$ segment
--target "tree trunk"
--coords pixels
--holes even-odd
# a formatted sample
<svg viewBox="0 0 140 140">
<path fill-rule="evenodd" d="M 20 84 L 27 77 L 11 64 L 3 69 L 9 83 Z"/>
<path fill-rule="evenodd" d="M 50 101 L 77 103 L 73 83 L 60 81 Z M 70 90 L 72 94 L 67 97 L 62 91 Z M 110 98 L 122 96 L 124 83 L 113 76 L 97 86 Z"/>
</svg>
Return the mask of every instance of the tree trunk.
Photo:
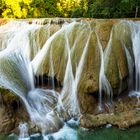
<svg viewBox="0 0 140 140">
<path fill-rule="evenodd" d="M 138 10 L 138 8 L 140 7 L 136 6 L 135 18 L 137 18 Z"/>
</svg>

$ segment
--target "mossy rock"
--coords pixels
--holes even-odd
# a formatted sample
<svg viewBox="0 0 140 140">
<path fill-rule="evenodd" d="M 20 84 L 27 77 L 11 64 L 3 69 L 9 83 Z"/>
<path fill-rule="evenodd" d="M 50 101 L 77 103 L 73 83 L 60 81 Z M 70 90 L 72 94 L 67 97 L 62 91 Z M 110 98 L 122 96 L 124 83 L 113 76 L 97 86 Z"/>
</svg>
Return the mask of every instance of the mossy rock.
<svg viewBox="0 0 140 140">
<path fill-rule="evenodd" d="M 95 21 L 91 21 L 90 25 L 91 23 L 91 28 L 95 28 L 95 30 L 97 33 L 99 37 L 99 39 L 103 48 L 104 49 L 105 49 L 109 40 L 111 31 L 114 24 L 118 23 L 120 21 L 116 20 L 102 19 L 96 19 Z"/>
<path fill-rule="evenodd" d="M 101 61 L 100 55 L 100 51 L 98 41 L 100 42 L 104 51 L 104 60 L 105 72 L 108 79 L 112 87 L 115 91 L 114 94 L 118 94 L 127 89 L 128 83 L 127 78 L 129 74 L 128 65 L 125 49 L 125 46 L 133 57 L 132 49 L 131 32 L 129 24 L 125 21 L 113 20 L 115 21 L 109 20 L 97 20 L 90 22 L 85 22 L 85 21 L 78 23 L 79 22 L 74 22 L 70 24 L 63 27 L 48 40 L 46 44 L 42 49 L 39 55 L 38 54 L 32 62 L 35 74 L 38 75 L 44 74 L 48 76 L 56 77 L 57 80 L 61 82 L 63 87 L 63 82 L 65 74 L 66 66 L 67 66 L 68 58 L 71 57 L 72 70 L 75 78 L 76 76 L 76 71 L 82 57 L 84 49 L 88 49 L 83 60 L 83 65 L 80 78 L 77 89 L 80 103 L 82 108 L 86 110 L 87 106 L 90 108 L 88 104 L 86 107 L 86 98 L 92 104 L 87 97 L 84 98 L 84 96 L 88 96 L 83 94 L 89 94 L 89 93 L 93 96 L 98 93 L 99 89 L 99 77 Z M 123 89 L 119 90 L 121 82 L 123 85 Z M 94 111 L 94 106 L 93 109 Z"/>
<path fill-rule="evenodd" d="M 2 88 L 0 88 L 0 92 L 2 100 L 1 98 L 1 102 L 3 102 L 3 103 L 8 105 L 8 103 L 10 107 L 10 104 L 14 101 L 19 101 L 19 98 L 13 93 L 6 89 Z"/>
<path fill-rule="evenodd" d="M 133 58 L 132 47 L 131 32 L 130 27 L 127 22 L 121 22 L 119 23 L 118 23 L 113 26 L 111 34 L 110 39 L 107 46 L 105 50 L 105 63 L 106 73 L 107 77 L 111 84 L 112 88 L 116 89 L 117 87 L 119 90 L 121 81 L 125 82 L 129 82 L 127 80 L 128 75 L 129 77 L 128 61 L 127 63 L 126 49 L 128 50 L 132 58 Z M 128 83 L 124 85 L 127 86 L 125 87 L 127 90 Z"/>
</svg>

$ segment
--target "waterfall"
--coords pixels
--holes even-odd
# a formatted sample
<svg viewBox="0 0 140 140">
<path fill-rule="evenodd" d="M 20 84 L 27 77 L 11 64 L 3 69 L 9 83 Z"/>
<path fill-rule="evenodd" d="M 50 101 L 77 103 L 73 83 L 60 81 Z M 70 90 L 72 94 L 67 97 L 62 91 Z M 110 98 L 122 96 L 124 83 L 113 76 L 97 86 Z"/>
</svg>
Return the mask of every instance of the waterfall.
<svg viewBox="0 0 140 140">
<path fill-rule="evenodd" d="M 135 70 L 135 76 L 134 80 L 136 81 L 134 81 L 135 85 L 134 88 L 130 90 L 130 94 L 128 95 L 132 96 L 136 96 L 138 100 L 138 103 L 140 103 L 139 99 L 140 95 L 140 60 L 139 62 L 140 58 L 140 47 L 139 43 L 140 39 L 140 22 L 134 22 L 136 23 L 132 22 L 129 22 L 129 25 L 131 29 L 132 35 L 131 34 L 133 49 L 134 58 Z M 128 62 L 131 63 L 131 61 Z"/>
<path fill-rule="evenodd" d="M 31 119 L 36 125 L 40 127 L 43 133 L 49 133 L 58 130 L 63 123 L 58 114 L 62 112 L 57 112 L 57 106 L 65 106 L 64 110 L 67 110 L 72 116 L 76 116 L 80 113 L 77 95 L 77 88 L 80 78 L 84 61 L 85 56 L 88 49 L 88 42 L 91 36 L 89 36 L 82 53 L 81 59 L 77 68 L 76 75 L 74 78 L 72 67 L 70 54 L 72 46 L 69 45 L 68 36 L 69 35 L 65 34 L 66 46 L 66 52 L 68 57 L 64 81 L 64 86 L 62 90 L 61 96 L 55 91 L 54 82 L 52 80 L 53 86 L 52 90 L 35 88 L 34 75 L 35 70 L 36 69 L 32 70 L 32 65 L 34 69 L 34 63 L 39 64 L 34 61 L 39 61 L 38 55 L 41 61 L 45 58 L 41 59 L 42 51 L 46 52 L 50 47 L 50 52 L 49 56 L 50 60 L 49 64 L 50 68 L 49 72 L 51 77 L 55 76 L 54 75 L 54 69 L 52 57 L 53 57 L 53 52 L 52 47 L 49 46 L 52 42 L 56 35 L 62 32 L 68 28 L 66 25 L 46 42 L 42 50 L 40 52 L 39 49 L 40 49 L 36 41 L 34 36 L 33 38 L 29 35 L 33 34 L 32 31 L 35 33 L 34 31 L 38 30 L 41 27 L 37 25 L 25 25 L 30 28 L 23 28 L 20 32 L 16 32 L 9 43 L 7 43 L 6 48 L 0 52 L 0 84 L 1 86 L 10 90 L 20 97 L 25 105 Z M 38 54 L 33 61 L 31 67 L 31 62 L 32 58 L 37 52 Z M 73 26 L 78 23 L 72 23 L 72 25 L 67 26 Z M 33 47 L 38 48 L 35 52 Z M 67 82 L 70 82 L 69 85 L 67 85 Z M 67 89 L 70 85 L 69 90 Z M 31 41 L 33 43 L 28 43 Z M 43 50 L 47 48 L 46 51 Z M 64 99 L 66 97 L 68 99 Z"/>
<path fill-rule="evenodd" d="M 63 45 L 63 49 L 66 51 L 64 52 L 65 56 L 64 59 L 66 59 L 66 66 L 64 74 L 63 87 L 61 93 L 60 98 L 63 103 L 62 108 L 67 111 L 70 116 L 78 116 L 79 113 L 80 115 L 80 109 L 78 101 L 77 92 L 79 82 L 84 64 L 84 59 L 85 59 L 88 48 L 88 43 L 90 38 L 90 34 L 92 33 L 87 34 L 85 41 L 83 45 L 84 48 L 81 56 L 80 59 L 78 66 L 76 66 L 76 72 L 74 76 L 71 59 L 71 54 L 75 48 L 75 45 L 76 47 L 78 41 L 80 41 L 81 36 L 85 34 L 81 27 L 82 27 L 86 28 L 83 30 L 87 30 L 91 32 L 90 26 L 87 24 L 72 22 L 74 23 L 69 24 L 65 24 L 61 29 L 48 39 L 46 43 L 42 49 L 33 60 L 32 63 L 34 70 L 35 73 L 38 73 L 38 71 L 42 71 L 39 73 L 44 73 L 45 71 L 45 69 L 43 69 L 43 65 L 47 65 L 46 62 L 45 63 L 46 58 L 50 58 L 49 64 L 48 66 L 50 67 L 49 71 L 47 68 L 48 74 L 49 76 L 54 77 L 55 75 L 55 68 L 54 68 L 56 64 L 54 64 L 53 52 L 56 46 L 55 45 L 57 44 L 53 44 L 57 38 L 61 37 L 62 40 L 60 40 L 60 45 Z M 71 31 L 76 27 L 74 26 L 82 26 L 78 28 L 80 33 L 79 37 L 76 37 L 73 44 L 71 44 L 70 39 L 69 41 Z M 51 85 L 54 85 L 54 81 L 52 81 L 53 84 Z"/>
<path fill-rule="evenodd" d="M 136 82 L 135 85 L 135 89 L 136 91 L 140 91 L 140 65 L 139 61 L 140 57 L 140 49 L 139 42 L 140 36 L 140 32 L 139 27 L 140 29 L 140 24 L 138 21 L 138 24 L 135 24 L 133 29 L 132 36 L 133 48 L 135 63 L 135 78 Z"/>
<path fill-rule="evenodd" d="M 55 127 L 55 129 L 58 129 L 58 123 L 55 124 L 55 121 L 60 121 L 61 123 L 61 120 L 56 120 L 57 118 L 54 114 L 53 109 L 55 109 L 57 103 L 58 97 L 58 93 L 52 90 L 35 89 L 34 84 L 34 78 L 31 66 L 30 67 L 29 59 L 25 59 L 25 56 L 23 59 L 22 53 L 19 51 L 12 51 L 12 52 L 7 49 L 1 52 L 0 53 L 0 85 L 12 91 L 21 98 L 24 103 L 32 121 L 40 127 L 41 127 L 42 131 L 52 132 L 50 125 Z"/>
<path fill-rule="evenodd" d="M 101 62 L 100 67 L 99 82 L 99 102 L 98 111 L 100 112 L 104 111 L 103 103 L 102 102 L 102 98 L 103 98 L 102 96 L 103 92 L 107 94 L 107 101 L 105 101 L 107 106 L 110 106 L 112 102 L 112 98 L 113 94 L 112 88 L 105 74 L 105 68 L 104 64 L 105 62 L 104 58 L 107 58 L 103 56 L 105 55 L 104 54 L 102 46 L 99 40 L 99 38 L 97 34 L 97 39 L 100 52 Z"/>
<path fill-rule="evenodd" d="M 10 90 L 20 97 L 25 105 L 31 119 L 36 125 L 40 127 L 43 133 L 49 133 L 58 130 L 63 124 L 63 119 L 67 119 L 73 117 L 79 117 L 81 114 L 80 106 L 78 96 L 79 85 L 81 77 L 84 67 L 89 49 L 89 43 L 93 37 L 91 37 L 95 32 L 95 30 L 91 28 L 90 24 L 86 22 L 76 23 L 78 22 L 73 22 L 70 24 L 64 24 L 61 29 L 51 36 L 47 38 L 45 35 L 44 40 L 44 44 L 39 44 L 39 38 L 38 33 L 42 27 L 45 33 L 50 33 L 49 29 L 50 23 L 44 29 L 42 25 L 37 25 L 35 21 L 30 25 L 27 23 L 17 22 L 16 20 L 17 28 L 13 29 L 13 35 L 7 37 L 10 38 L 10 42 L 7 38 L 3 41 L 7 42 L 4 48 L 0 53 L 0 84 L 1 86 Z M 63 81 L 62 82 L 63 86 L 60 92 L 58 93 L 55 88 L 54 78 L 58 72 L 56 70 L 56 65 L 58 65 L 54 55 L 58 46 L 56 45 L 60 45 L 64 50 L 64 58 L 66 63 L 64 69 Z M 102 91 L 107 92 L 110 97 L 110 90 L 109 83 L 105 75 L 104 68 L 103 50 L 97 34 L 97 43 L 100 51 L 101 61 L 99 87 L 99 107 L 102 108 Z M 39 73 L 42 75 L 47 71 L 51 79 L 52 89 L 40 88 L 35 88 L 35 74 L 37 77 L 36 81 L 40 75 L 37 74 Z M 74 59 L 76 60 L 73 64 L 73 54 L 76 48 L 78 50 L 78 44 L 82 41 L 81 46 L 81 53 L 78 57 Z M 6 25 L 0 29 L 2 30 L 6 30 L 6 32 L 10 32 L 6 27 L 10 25 Z M 59 39 L 59 44 L 54 44 L 56 39 Z M 75 33 L 75 38 L 70 34 Z M 9 23 L 11 26 L 16 23 Z M 76 33 L 72 31 L 77 30 Z M 43 82 L 43 76 L 42 78 L 42 84 Z M 48 62 L 45 61 L 48 60 Z"/>
<path fill-rule="evenodd" d="M 3 49 L 0 53 L 0 86 L 4 87 L 4 88 L 8 89 L 20 97 L 25 105 L 28 112 L 32 121 L 38 126 L 40 127 L 43 133 L 50 132 L 58 130 L 62 124 L 62 122 L 57 116 L 57 115 L 54 110 L 55 110 L 58 100 L 59 96 L 57 92 L 52 90 L 41 89 L 35 88 L 34 74 L 32 69 L 31 62 L 32 57 L 41 49 L 38 43 L 38 34 L 35 33 L 37 32 L 37 33 L 41 31 L 39 31 L 42 26 L 34 24 L 30 25 L 26 23 L 25 24 L 21 22 L 14 22 L 10 23 L 8 24 L 10 25 L 5 25 L 3 28 L 1 27 L 2 32 L 0 33 L 6 34 L 10 32 L 7 26 L 17 24 L 14 26 L 18 27 L 12 30 L 13 34 L 7 38 L 3 39 L 6 45 L 1 49 Z M 48 26 L 47 24 L 47 28 L 43 29 L 47 31 L 44 32 L 47 33 L 49 24 Z"/>
<path fill-rule="evenodd" d="M 61 96 L 63 102 L 64 99 L 64 105 L 66 109 L 67 110 L 68 110 L 70 115 L 75 116 L 81 115 L 81 113 L 79 105 L 77 92 L 78 90 L 78 86 L 80 79 L 84 64 L 84 63 L 88 49 L 89 45 L 89 42 L 91 35 L 92 30 L 91 30 L 89 25 L 87 25 L 87 27 L 89 30 L 89 34 L 87 40 L 86 40 L 84 48 L 81 56 L 79 64 L 76 67 L 76 71 L 75 76 L 74 76 L 72 68 L 71 55 L 71 51 L 72 53 L 74 46 L 75 48 L 76 40 L 73 46 L 70 46 L 69 39 L 68 41 L 69 32 L 67 32 L 65 36 L 66 40 L 66 44 L 68 57 L 68 60 L 65 73 L 64 82 L 62 93 Z M 74 22 L 73 24 L 75 24 Z"/>
<path fill-rule="evenodd" d="M 18 96 L 22 101 L 26 108 L 30 117 L 31 121 L 39 127 L 44 135 L 56 131 L 62 127 L 65 120 L 69 120 L 71 118 L 79 118 L 82 114 L 79 93 L 89 96 L 89 93 L 94 95 L 98 91 L 97 108 L 98 113 L 102 113 L 106 107 L 111 108 L 113 101 L 113 89 L 111 81 L 107 75 L 107 71 L 113 48 L 113 39 L 116 38 L 115 43 L 120 43 L 119 47 L 123 50 L 127 60 L 129 72 L 129 86 L 130 96 L 137 95 L 135 96 L 140 96 L 140 65 L 139 61 L 140 53 L 139 43 L 140 35 L 140 22 L 135 23 L 131 22 L 128 24 L 132 31 L 132 35 L 131 37 L 133 46 L 132 48 L 134 56 L 134 61 L 130 50 L 124 40 L 114 33 L 115 27 L 112 28 L 107 46 L 104 51 L 102 45 L 101 40 L 94 24 L 94 26 L 89 22 L 78 22 L 66 23 L 62 25 L 57 26 L 55 25 L 52 26 L 50 20 L 48 24 L 44 25 L 45 19 L 40 22 L 34 20 L 32 24 L 24 21 L 14 21 L 0 27 L 0 87 L 8 89 Z M 123 77 L 122 75 L 120 66 L 116 56 L 114 56 L 115 62 L 118 71 L 120 88 L 119 93 L 121 92 L 122 82 Z M 135 63 L 135 87 L 130 87 L 133 82 L 133 69 Z M 92 85 L 89 86 L 80 79 L 84 78 Z M 19 129 L 26 129 L 26 125 L 21 124 Z M 61 86 L 57 88 L 56 82 L 59 82 Z M 43 82 L 45 77 L 48 81 L 47 84 Z M 87 60 L 92 58 L 96 60 L 90 62 Z M 20 132 L 23 138 L 25 130 Z M 92 52 L 94 56 L 90 57 L 88 55 Z M 89 65 L 93 65 L 88 70 Z M 91 63 L 93 62 L 97 63 L 97 65 Z M 82 92 L 80 88 L 85 89 Z"/>
<path fill-rule="evenodd" d="M 28 59 L 24 58 L 21 52 L 21 51 L 16 50 L 14 51 L 10 51 L 7 49 L 6 49 L 0 52 L 0 85 L 12 91 L 22 98 L 25 96 L 27 96 L 28 91 L 34 89 L 34 82 L 32 70 L 30 63 Z M 20 79 L 20 83 L 19 81 Z"/>
<path fill-rule="evenodd" d="M 19 126 L 19 132 L 20 130 L 19 138 L 21 138 L 21 139 L 26 137 L 29 137 L 28 130 L 28 124 L 26 123 L 20 123 Z M 19 140 L 20 140 L 20 139 L 19 139 Z"/>
</svg>

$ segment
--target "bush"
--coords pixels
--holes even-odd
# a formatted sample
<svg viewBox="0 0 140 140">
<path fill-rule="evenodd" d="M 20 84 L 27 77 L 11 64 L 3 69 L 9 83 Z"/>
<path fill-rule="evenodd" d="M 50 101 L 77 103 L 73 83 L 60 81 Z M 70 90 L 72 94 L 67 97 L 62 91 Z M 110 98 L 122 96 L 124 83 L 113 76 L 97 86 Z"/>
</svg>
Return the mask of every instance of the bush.
<svg viewBox="0 0 140 140">
<path fill-rule="evenodd" d="M 80 17 L 99 18 L 111 18 L 130 17 L 135 17 L 136 10 L 136 6 L 138 10 L 137 16 L 140 17 L 140 1 L 138 0 L 0 0 L 0 15 L 1 17 L 12 18 L 39 18 L 44 17 L 42 18 L 53 17 L 73 17 L 75 18 Z"/>
</svg>

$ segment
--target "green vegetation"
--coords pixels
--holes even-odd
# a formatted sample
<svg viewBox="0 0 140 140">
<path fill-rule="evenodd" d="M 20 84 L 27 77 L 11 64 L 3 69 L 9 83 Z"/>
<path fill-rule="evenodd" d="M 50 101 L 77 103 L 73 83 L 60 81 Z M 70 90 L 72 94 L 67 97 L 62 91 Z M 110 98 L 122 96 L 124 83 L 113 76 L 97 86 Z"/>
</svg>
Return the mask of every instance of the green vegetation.
<svg viewBox="0 0 140 140">
<path fill-rule="evenodd" d="M 140 1 L 138 0 L 0 0 L 0 17 L 9 18 L 34 18 L 53 17 L 75 17 L 73 18 L 80 17 L 103 18 L 111 18 L 136 17 L 140 17 Z"/>
</svg>

